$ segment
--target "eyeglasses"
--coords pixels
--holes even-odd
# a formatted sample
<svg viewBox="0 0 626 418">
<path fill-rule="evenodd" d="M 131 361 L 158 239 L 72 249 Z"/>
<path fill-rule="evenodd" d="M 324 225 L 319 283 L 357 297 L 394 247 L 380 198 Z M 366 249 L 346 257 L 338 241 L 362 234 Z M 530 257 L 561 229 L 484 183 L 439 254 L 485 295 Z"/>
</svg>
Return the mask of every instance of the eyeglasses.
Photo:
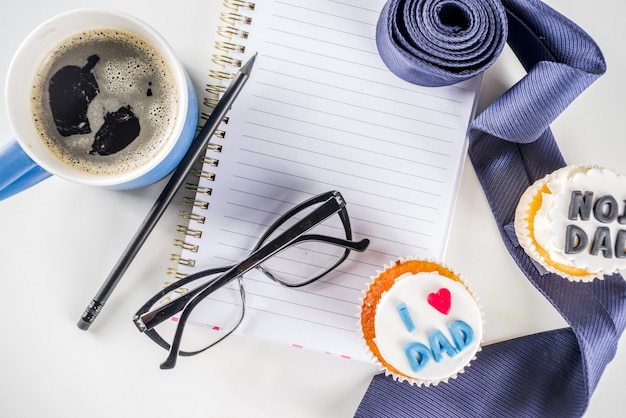
<svg viewBox="0 0 626 418">
<path fill-rule="evenodd" d="M 256 269 L 275 282 L 288 287 L 300 287 L 316 281 L 345 261 L 352 250 L 362 252 L 368 247 L 370 240 L 352 241 L 352 231 L 344 199 L 338 191 L 330 191 L 312 198 L 292 208 L 273 223 L 261 237 L 249 256 L 237 264 L 204 270 L 190 275 L 171 284 L 158 293 L 139 309 L 132 319 L 138 329 L 163 348 L 169 351 L 168 357 L 161 365 L 162 369 L 174 368 L 178 356 L 190 356 L 198 354 L 217 344 L 233 332 L 242 321 L 245 313 L 245 296 L 243 275 L 251 270 Z"/>
</svg>

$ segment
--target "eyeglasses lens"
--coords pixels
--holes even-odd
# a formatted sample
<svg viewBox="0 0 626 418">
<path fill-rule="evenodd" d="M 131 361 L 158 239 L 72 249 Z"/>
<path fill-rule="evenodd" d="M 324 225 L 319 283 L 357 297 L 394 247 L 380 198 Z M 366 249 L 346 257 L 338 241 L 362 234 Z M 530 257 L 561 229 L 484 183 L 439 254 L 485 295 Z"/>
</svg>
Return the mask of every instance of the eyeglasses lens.
<svg viewBox="0 0 626 418">
<path fill-rule="evenodd" d="M 244 303 L 241 279 L 236 279 L 215 291 L 201 301 L 195 307 L 191 313 L 185 325 L 180 347 L 181 354 L 199 352 L 215 344 L 233 332 L 242 320 L 244 313 Z M 156 326 L 155 330 L 170 346 L 173 341 L 181 312 L 173 317 Z M 198 280 L 193 283 L 189 283 L 190 288 L 180 288 L 176 291 L 166 295 L 160 303 L 166 303 L 202 284 L 214 279 L 219 275 L 213 275 L 204 280 Z M 155 304 L 154 309 L 159 307 Z"/>
<path fill-rule="evenodd" d="M 289 286 L 296 286 L 306 284 L 318 278 L 333 269 L 342 258 L 346 252 L 345 248 L 317 239 L 316 240 L 302 241 L 289 247 L 262 263 L 260 268 L 274 279 Z M 346 240 L 347 234 L 339 214 L 335 214 L 307 232 L 306 235 L 319 235 L 333 237 Z M 320 206 L 320 203 L 312 206 L 305 208 L 273 231 L 261 245 L 270 241 Z"/>
</svg>

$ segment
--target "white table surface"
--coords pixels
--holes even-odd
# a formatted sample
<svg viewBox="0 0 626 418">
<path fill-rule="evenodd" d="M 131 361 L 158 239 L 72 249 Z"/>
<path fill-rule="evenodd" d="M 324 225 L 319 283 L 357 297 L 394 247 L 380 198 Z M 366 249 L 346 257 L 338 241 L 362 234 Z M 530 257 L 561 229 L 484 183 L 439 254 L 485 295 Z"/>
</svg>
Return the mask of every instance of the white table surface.
<svg viewBox="0 0 626 418">
<path fill-rule="evenodd" d="M 356 362 L 234 336 L 198 358 L 181 360 L 173 371 L 160 371 L 158 366 L 164 354 L 134 328 L 130 317 L 164 279 L 179 208 L 177 204 L 169 208 L 92 328 L 86 333 L 76 327 L 77 319 L 121 253 L 161 189 L 162 183 L 139 191 L 127 192 L 95 190 L 51 177 L 39 186 L 0 203 L 0 250 L 2 294 L 0 316 L 3 321 L 0 348 L 0 416 L 7 417 L 148 417 L 266 416 L 279 417 L 352 417 L 376 368 Z M 470 161 L 465 164 L 445 262 L 471 281 L 480 298 L 486 316 L 486 340 L 490 342 L 565 325 L 562 319 L 518 270 L 502 244 Z M 587 30 L 601 46 L 608 64 L 608 72 L 586 91 L 553 124 L 554 133 L 568 163 L 592 162 L 626 173 L 624 129 L 626 87 L 622 79 L 626 69 L 622 40 L 626 38 L 626 28 L 621 17 L 626 7 L 619 1 L 576 2 L 569 0 L 551 0 L 547 2 Z M 40 22 L 62 11 L 80 7 L 114 7 L 125 10 L 150 23 L 170 41 L 197 83 L 205 79 L 220 0 L 181 0 L 174 2 L 71 0 L 53 2 L 21 0 L 4 4 L 0 16 L 0 79 L 4 80 L 11 57 L 24 37 Z M 622 343 L 615 359 L 607 368 L 588 409 L 587 417 L 621 416 L 622 373 L 626 372 L 626 349 Z M 507 51 L 486 74 L 480 105 L 484 107 L 521 76 L 520 68 Z M 4 101 L 0 106 L 0 145 L 11 136 Z M 189 14 L 206 17 L 204 25 L 186 25 Z"/>
</svg>

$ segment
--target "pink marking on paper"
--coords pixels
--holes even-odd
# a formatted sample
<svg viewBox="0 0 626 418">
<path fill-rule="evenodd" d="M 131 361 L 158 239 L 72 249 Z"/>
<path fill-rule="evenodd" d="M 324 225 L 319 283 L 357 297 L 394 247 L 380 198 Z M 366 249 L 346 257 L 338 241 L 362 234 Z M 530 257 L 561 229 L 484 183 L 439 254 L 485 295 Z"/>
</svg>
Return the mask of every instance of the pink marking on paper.
<svg viewBox="0 0 626 418">
<path fill-rule="evenodd" d="M 302 345 L 293 343 L 292 346 L 292 347 L 302 349 L 305 347 Z M 351 356 L 347 355 L 337 355 L 341 358 L 346 359 L 351 359 Z M 333 356 L 336 355 L 336 354 L 329 351 L 325 351 L 324 354 Z"/>
</svg>

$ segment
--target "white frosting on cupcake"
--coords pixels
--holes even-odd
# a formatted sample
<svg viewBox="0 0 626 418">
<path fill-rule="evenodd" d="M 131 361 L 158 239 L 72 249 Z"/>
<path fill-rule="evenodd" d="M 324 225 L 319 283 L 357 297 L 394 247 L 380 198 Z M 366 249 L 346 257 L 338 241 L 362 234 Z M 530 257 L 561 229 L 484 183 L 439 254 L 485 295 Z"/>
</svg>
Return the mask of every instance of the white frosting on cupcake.
<svg viewBox="0 0 626 418">
<path fill-rule="evenodd" d="M 397 278 L 395 285 L 380 298 L 375 318 L 376 343 L 385 361 L 391 364 L 404 375 L 418 380 L 434 382 L 444 380 L 455 375 L 473 360 L 482 340 L 482 317 L 476 301 L 463 285 L 435 272 L 414 274 L 406 273 Z M 414 326 L 408 327 L 404 318 L 410 318 L 409 323 Z"/>
<path fill-rule="evenodd" d="M 609 170 L 586 165 L 564 167 L 533 184 L 522 196 L 516 212 L 515 227 L 519 242 L 528 254 L 548 271 L 555 273 L 574 281 L 589 281 L 617 271 L 626 267 L 626 176 L 617 174 Z"/>
<path fill-rule="evenodd" d="M 483 338 L 483 317 L 474 294 L 467 284 L 454 272 L 441 264 L 429 260 L 409 259 L 399 259 L 372 278 L 361 302 L 359 328 L 364 341 L 374 360 L 386 374 L 401 382 L 427 386 L 445 382 L 463 372 L 481 349 Z"/>
</svg>

